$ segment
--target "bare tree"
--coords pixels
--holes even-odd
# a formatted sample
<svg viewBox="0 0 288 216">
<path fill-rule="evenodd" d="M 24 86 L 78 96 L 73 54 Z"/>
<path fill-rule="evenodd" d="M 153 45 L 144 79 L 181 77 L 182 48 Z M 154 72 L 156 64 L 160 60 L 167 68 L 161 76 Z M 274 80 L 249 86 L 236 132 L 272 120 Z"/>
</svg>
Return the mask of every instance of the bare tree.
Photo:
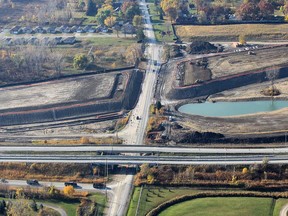
<svg viewBox="0 0 288 216">
<path fill-rule="evenodd" d="M 141 48 L 139 44 L 133 44 L 131 45 L 127 48 L 125 58 L 126 58 L 126 62 L 133 64 L 135 64 L 137 60 L 141 57 L 142 53 Z"/>
<path fill-rule="evenodd" d="M 275 79 L 277 79 L 279 75 L 279 68 L 278 68 L 275 66 L 274 65 L 271 69 L 266 71 L 266 78 L 270 81 L 271 85 L 270 87 L 271 89 L 271 95 L 272 99 L 275 93 L 275 89 L 276 91 L 274 84 Z"/>
<path fill-rule="evenodd" d="M 58 78 L 59 77 L 61 76 L 61 73 L 63 69 L 65 61 L 64 55 L 62 53 L 58 52 L 55 52 L 50 54 L 50 59 L 55 71 L 55 72 Z"/>
</svg>

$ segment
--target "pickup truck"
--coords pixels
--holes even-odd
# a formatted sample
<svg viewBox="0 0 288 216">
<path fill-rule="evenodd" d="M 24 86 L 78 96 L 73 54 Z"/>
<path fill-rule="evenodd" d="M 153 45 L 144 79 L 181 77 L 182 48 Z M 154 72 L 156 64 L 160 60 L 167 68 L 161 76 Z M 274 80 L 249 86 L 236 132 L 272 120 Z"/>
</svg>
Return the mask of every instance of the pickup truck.
<svg viewBox="0 0 288 216">
<path fill-rule="evenodd" d="M 93 188 L 100 189 L 102 189 L 106 188 L 105 184 L 101 183 L 93 183 Z"/>
<path fill-rule="evenodd" d="M 78 186 L 76 182 L 65 182 L 64 185 L 66 186 L 70 186 L 70 185 L 74 187 L 74 188 Z"/>
<path fill-rule="evenodd" d="M 32 179 L 33 180 L 28 180 L 25 182 L 29 185 L 39 185 L 39 184 L 38 180 Z"/>
</svg>

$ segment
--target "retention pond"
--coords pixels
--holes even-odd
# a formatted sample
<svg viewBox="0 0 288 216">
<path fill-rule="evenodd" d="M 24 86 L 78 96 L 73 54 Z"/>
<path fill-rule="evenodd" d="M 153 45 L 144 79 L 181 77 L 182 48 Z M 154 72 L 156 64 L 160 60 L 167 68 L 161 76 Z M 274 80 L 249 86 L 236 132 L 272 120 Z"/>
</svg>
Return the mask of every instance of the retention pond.
<svg viewBox="0 0 288 216">
<path fill-rule="evenodd" d="M 181 112 L 188 114 L 206 116 L 214 117 L 233 116 L 239 115 L 252 114 L 260 112 L 266 112 L 278 110 L 283 108 L 288 107 L 288 101 L 273 101 L 270 100 L 266 101 L 257 101 L 235 102 L 219 102 L 213 103 L 209 102 L 201 103 L 192 103 L 181 106 L 178 110 Z"/>
</svg>

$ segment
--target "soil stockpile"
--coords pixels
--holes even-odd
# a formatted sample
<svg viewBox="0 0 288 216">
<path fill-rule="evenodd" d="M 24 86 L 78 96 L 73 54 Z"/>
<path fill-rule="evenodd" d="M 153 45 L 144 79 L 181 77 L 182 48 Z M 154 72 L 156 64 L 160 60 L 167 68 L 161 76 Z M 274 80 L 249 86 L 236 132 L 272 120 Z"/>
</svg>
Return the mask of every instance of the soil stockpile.
<svg viewBox="0 0 288 216">
<path fill-rule="evenodd" d="M 190 54 L 209 53 L 212 52 L 217 52 L 217 50 L 218 48 L 212 44 L 208 42 L 202 41 L 194 41 L 190 44 L 188 52 L 189 51 Z"/>
</svg>

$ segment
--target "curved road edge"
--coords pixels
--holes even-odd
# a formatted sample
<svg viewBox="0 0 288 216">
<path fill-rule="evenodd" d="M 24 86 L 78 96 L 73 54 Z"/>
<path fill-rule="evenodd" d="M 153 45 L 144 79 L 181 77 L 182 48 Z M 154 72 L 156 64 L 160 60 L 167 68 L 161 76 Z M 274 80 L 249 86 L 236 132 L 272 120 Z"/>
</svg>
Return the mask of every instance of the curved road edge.
<svg viewBox="0 0 288 216">
<path fill-rule="evenodd" d="M 65 210 L 57 206 L 52 205 L 48 204 L 46 204 L 39 202 L 36 203 L 38 204 L 42 203 L 41 204 L 46 207 L 50 208 L 58 212 L 58 214 L 59 212 L 61 216 L 68 216 Z"/>
<path fill-rule="evenodd" d="M 287 216 L 288 208 L 288 204 L 287 204 L 283 206 L 280 212 L 279 216 Z"/>
</svg>

